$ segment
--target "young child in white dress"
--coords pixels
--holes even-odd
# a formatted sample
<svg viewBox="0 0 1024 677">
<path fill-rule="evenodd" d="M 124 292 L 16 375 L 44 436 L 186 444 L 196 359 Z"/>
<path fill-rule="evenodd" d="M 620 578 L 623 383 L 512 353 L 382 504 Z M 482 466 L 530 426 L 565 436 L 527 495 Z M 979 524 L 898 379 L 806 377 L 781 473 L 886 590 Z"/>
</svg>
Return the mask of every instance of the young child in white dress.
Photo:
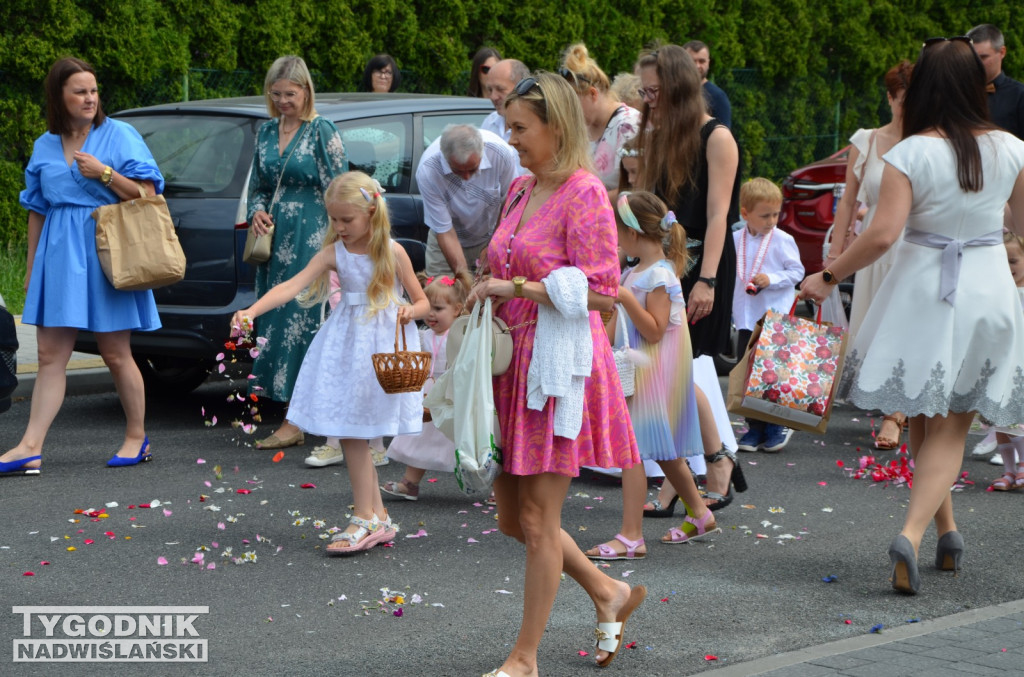
<svg viewBox="0 0 1024 677">
<path fill-rule="evenodd" d="M 326 439 L 325 444 L 316 446 L 304 462 L 308 467 L 323 467 L 344 463 L 344 454 L 339 437 L 331 436 Z M 340 280 L 336 271 L 332 271 L 329 276 L 329 295 L 327 300 L 332 313 L 340 301 L 342 296 Z M 373 462 L 375 466 L 382 466 L 388 463 L 382 437 L 378 437 L 369 442 Z"/>
<path fill-rule="evenodd" d="M 793 305 L 796 295 L 796 285 L 804 278 L 804 270 L 795 241 L 791 235 L 776 228 L 782 204 L 782 193 L 774 183 L 764 178 L 753 178 L 742 185 L 740 191 L 741 215 L 745 222 L 743 227 L 733 233 L 737 260 L 737 279 L 734 289 L 732 315 L 738 334 L 738 344 L 741 350 L 745 349 L 754 328 L 766 311 L 788 312 Z M 790 433 L 781 425 L 771 424 L 747 418 L 748 430 L 737 443 L 739 451 L 755 451 L 759 449 L 771 453 L 780 452 L 788 442 Z"/>
<path fill-rule="evenodd" d="M 422 432 L 418 435 L 404 435 L 394 438 L 386 452 L 389 458 L 407 465 L 403 478 L 399 482 L 389 481 L 380 486 L 381 491 L 390 495 L 412 501 L 418 500 L 421 481 L 427 470 L 453 472 L 455 465 L 455 444 L 429 421 L 424 421 Z M 420 330 L 422 350 L 428 350 L 432 353 L 431 376 L 423 387 L 423 396 L 427 394 L 435 381 L 447 370 L 446 347 L 449 330 L 456 318 L 462 314 L 471 285 L 471 281 L 447 276 L 425 278 L 424 292 L 431 306 L 425 320 L 427 327 Z"/>
<path fill-rule="evenodd" d="M 337 270 L 342 294 L 337 308 L 319 329 L 304 358 L 293 391 L 287 420 L 308 433 L 342 439 L 352 488 L 353 513 L 345 530 L 336 532 L 327 548 L 328 555 L 349 555 L 393 539 L 397 530 L 382 502 L 368 441 L 377 437 L 416 433 L 422 429 L 422 397 L 420 393 L 386 394 L 376 379 L 371 357 L 373 353 L 394 352 L 397 324 L 403 325 L 408 350 L 419 350 L 419 336 L 409 322 L 426 316 L 430 306 L 403 248 L 391 240 L 387 207 L 378 183 L 362 172 L 348 172 L 333 179 L 324 196 L 330 223 L 322 248 L 300 273 L 273 288 L 249 308 L 237 312 L 231 322 L 236 326 L 248 325 L 255 317 L 294 298 L 311 305 L 322 302 L 329 292 L 329 272 Z M 402 288 L 412 301 L 411 306 L 402 299 Z"/>
<path fill-rule="evenodd" d="M 1001 477 L 992 482 L 990 489 L 994 491 L 1007 491 L 1024 488 L 1024 422 L 1011 426 L 994 428 L 996 434 L 997 450 L 1003 460 L 1004 472 Z M 1010 232 L 1005 232 L 1003 238 L 1009 266 L 1024 310 L 1024 239 Z"/>
</svg>

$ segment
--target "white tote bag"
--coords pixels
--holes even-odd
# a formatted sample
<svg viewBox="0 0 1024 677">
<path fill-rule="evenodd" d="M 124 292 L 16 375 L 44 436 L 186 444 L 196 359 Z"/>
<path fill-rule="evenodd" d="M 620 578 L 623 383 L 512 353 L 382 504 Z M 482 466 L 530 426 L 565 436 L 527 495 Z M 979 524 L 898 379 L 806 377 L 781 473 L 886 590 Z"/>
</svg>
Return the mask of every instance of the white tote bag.
<svg viewBox="0 0 1024 677">
<path fill-rule="evenodd" d="M 626 311 L 620 304 L 617 310 L 617 323 L 613 348 L 613 354 L 624 397 L 629 397 L 635 394 L 635 363 L 629 343 L 628 327 L 625 319 Z"/>
<path fill-rule="evenodd" d="M 489 492 L 492 483 L 501 470 L 500 453 L 496 440 L 497 425 L 491 369 L 492 336 L 491 327 L 492 312 L 490 298 L 473 311 L 461 347 L 454 363 L 449 370 L 452 376 L 454 412 L 455 476 L 458 486 L 465 493 Z"/>
</svg>

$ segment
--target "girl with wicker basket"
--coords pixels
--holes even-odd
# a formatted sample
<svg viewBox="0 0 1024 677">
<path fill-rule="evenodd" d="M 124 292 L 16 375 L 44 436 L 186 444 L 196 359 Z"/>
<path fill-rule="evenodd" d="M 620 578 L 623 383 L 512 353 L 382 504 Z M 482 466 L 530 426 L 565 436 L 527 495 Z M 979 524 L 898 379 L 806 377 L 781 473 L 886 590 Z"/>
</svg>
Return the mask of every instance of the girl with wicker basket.
<svg viewBox="0 0 1024 677">
<path fill-rule="evenodd" d="M 352 171 L 334 178 L 325 193 L 325 206 L 331 221 L 321 249 L 299 274 L 271 289 L 250 308 L 238 311 L 231 321 L 236 327 L 296 297 L 304 304 L 320 304 L 329 292 L 329 273 L 336 270 L 341 284 L 341 301 L 318 331 L 303 360 L 293 392 L 287 420 L 306 432 L 317 435 L 339 437 L 343 442 L 352 488 L 354 509 L 347 528 L 336 532 L 327 548 L 328 555 L 350 555 L 393 539 L 397 530 L 382 502 L 368 441 L 377 437 L 419 433 L 422 428 L 422 396 L 417 385 L 413 391 L 388 395 L 375 376 L 373 354 L 389 353 L 398 341 L 396 325 L 402 327 L 404 350 L 418 351 L 420 337 L 410 322 L 427 316 L 430 306 L 404 249 L 390 239 L 390 222 L 379 184 L 364 173 Z M 412 301 L 411 305 L 402 299 L 403 290 Z"/>
<path fill-rule="evenodd" d="M 695 541 L 720 530 L 709 508 L 704 503 L 684 458 L 703 453 L 693 380 L 691 344 L 685 322 L 687 309 L 678 277 L 687 269 L 686 232 L 658 197 L 645 191 L 619 193 L 616 208 L 619 246 L 625 254 L 639 262 L 624 271 L 618 297 L 628 320 L 629 345 L 637 347 L 650 363 L 635 370 L 635 393 L 629 400 L 629 412 L 641 457 L 657 462 L 686 507 L 687 515 L 682 525 L 667 532 L 661 542 L 673 544 Z M 647 489 L 647 480 L 642 463 L 622 470 L 623 516 L 621 532 L 610 541 L 585 552 L 593 560 L 639 559 L 647 555 L 642 531 L 643 505 Z M 617 325 L 614 317 L 607 325 L 610 334 Z"/>
<path fill-rule="evenodd" d="M 456 465 L 455 443 L 447 437 L 429 420 L 425 420 L 422 432 L 417 435 L 402 435 L 393 440 L 387 450 L 388 458 L 406 464 L 406 469 L 402 479 L 398 481 L 389 481 L 380 486 L 381 491 L 389 495 L 411 501 L 418 501 L 420 484 L 427 470 L 452 472 Z M 430 303 L 430 309 L 425 320 L 426 327 L 420 330 L 421 346 L 432 354 L 430 377 L 424 385 L 423 394 L 427 394 L 437 378 L 447 370 L 446 348 L 449 330 L 457 317 L 462 314 L 472 284 L 467 272 L 454 277 L 442 276 L 424 278 L 424 291 Z M 429 411 L 424 409 L 424 419 L 429 419 Z"/>
</svg>

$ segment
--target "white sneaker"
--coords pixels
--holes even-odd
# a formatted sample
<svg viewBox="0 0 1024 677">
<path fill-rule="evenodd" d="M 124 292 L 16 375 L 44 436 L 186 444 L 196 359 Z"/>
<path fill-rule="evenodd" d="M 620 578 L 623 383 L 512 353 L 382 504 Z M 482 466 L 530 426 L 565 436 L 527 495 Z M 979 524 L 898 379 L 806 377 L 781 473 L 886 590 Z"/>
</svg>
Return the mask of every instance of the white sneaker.
<svg viewBox="0 0 1024 677">
<path fill-rule="evenodd" d="M 305 465 L 313 467 L 322 467 L 335 464 L 340 464 L 344 462 L 344 455 L 341 448 L 335 448 L 325 444 L 314 448 L 310 456 L 305 459 Z"/>
<path fill-rule="evenodd" d="M 989 460 L 989 464 L 999 466 L 1003 466 L 1003 461 L 1001 452 L 996 452 Z"/>
<path fill-rule="evenodd" d="M 990 440 L 988 437 L 984 438 L 975 445 L 971 452 L 972 458 L 978 459 L 983 458 L 996 451 L 997 447 L 997 443 L 994 436 Z"/>
<path fill-rule="evenodd" d="M 386 455 L 386 450 L 382 448 L 374 448 L 370 448 L 373 465 L 377 467 L 384 466 L 389 464 L 389 460 Z"/>
</svg>

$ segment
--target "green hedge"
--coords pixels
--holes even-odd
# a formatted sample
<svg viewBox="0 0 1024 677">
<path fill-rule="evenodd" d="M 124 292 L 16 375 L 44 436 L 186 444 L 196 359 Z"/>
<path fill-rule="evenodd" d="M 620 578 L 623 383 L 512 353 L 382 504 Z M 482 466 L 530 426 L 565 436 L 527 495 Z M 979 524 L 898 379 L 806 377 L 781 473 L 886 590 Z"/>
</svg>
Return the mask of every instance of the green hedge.
<svg viewBox="0 0 1024 677">
<path fill-rule="evenodd" d="M 554 69 L 565 46 L 581 39 L 609 73 L 630 70 L 640 47 L 654 40 L 681 42 L 696 36 L 712 45 L 712 78 L 730 94 L 734 107 L 734 130 L 742 146 L 744 172 L 780 179 L 793 168 L 835 150 L 857 127 L 876 124 L 888 115 L 879 84 L 882 72 L 902 58 L 913 58 L 925 36 L 962 34 L 975 23 L 992 22 L 1006 30 L 1009 51 L 1006 72 L 1024 75 L 1020 32 L 1011 21 L 1011 3 L 917 0 L 908 4 L 873 0 L 567 0 L 442 0 L 243 0 L 135 0 L 123 4 L 100 0 L 5 0 L 0 13 L 0 243 L 23 240 L 26 216 L 16 202 L 33 139 L 45 130 L 41 80 L 56 57 L 71 54 L 87 59 L 98 69 L 105 108 L 110 112 L 128 107 L 183 98 L 185 78 L 191 71 L 189 98 L 224 92 L 194 74 L 213 71 L 263 73 L 277 55 L 301 53 L 327 90 L 352 89 L 368 57 L 379 50 L 392 54 L 406 74 L 406 90 L 462 94 L 472 52 L 487 44 L 536 68 Z M 253 91 L 252 77 L 244 91 Z"/>
</svg>

